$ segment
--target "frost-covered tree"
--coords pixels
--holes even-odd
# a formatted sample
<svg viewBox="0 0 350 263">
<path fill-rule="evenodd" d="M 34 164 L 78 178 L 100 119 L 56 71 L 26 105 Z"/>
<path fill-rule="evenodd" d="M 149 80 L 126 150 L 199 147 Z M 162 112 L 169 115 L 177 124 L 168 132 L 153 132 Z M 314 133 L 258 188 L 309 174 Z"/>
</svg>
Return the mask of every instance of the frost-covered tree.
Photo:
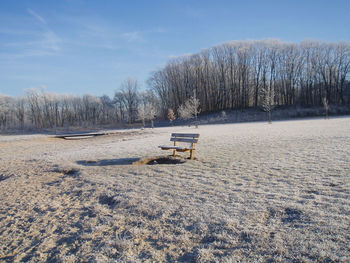
<svg viewBox="0 0 350 263">
<path fill-rule="evenodd" d="M 35 127 L 38 128 L 43 128 L 42 109 L 42 99 L 40 93 L 40 91 L 36 89 L 30 89 L 26 91 L 26 98 L 29 108 L 29 116 L 30 120 Z"/>
<path fill-rule="evenodd" d="M 105 124 L 107 124 L 111 121 L 114 122 L 114 116 L 113 116 L 115 111 L 114 110 L 113 103 L 109 96 L 105 95 L 104 95 L 100 97 L 101 107 L 101 122 Z"/>
<path fill-rule="evenodd" d="M 272 121 L 271 117 L 271 113 L 273 109 L 275 106 L 275 100 L 274 102 L 275 96 L 274 91 L 272 87 L 270 85 L 263 88 L 261 90 L 261 105 L 264 111 L 268 113 L 268 122 L 271 123 Z"/>
<path fill-rule="evenodd" d="M 97 97 L 90 95 L 87 94 L 83 96 L 83 102 L 85 114 L 85 118 L 87 122 L 92 121 L 93 126 L 94 125 L 96 124 L 99 117 L 101 106 L 101 99 Z"/>
<path fill-rule="evenodd" d="M 152 90 L 148 90 L 146 91 L 140 92 L 138 95 L 139 99 L 138 114 L 140 120 L 144 119 L 143 124 L 145 126 L 144 121 L 150 121 L 151 123 L 151 127 L 154 128 L 154 121 L 157 116 L 158 116 L 159 112 L 159 101 L 158 99 Z"/>
<path fill-rule="evenodd" d="M 158 113 L 156 105 L 155 105 L 151 103 L 147 103 L 145 106 L 146 112 L 145 110 L 146 116 L 146 118 L 151 121 L 151 126 L 153 130 L 154 127 L 154 121 L 157 116 Z"/>
<path fill-rule="evenodd" d="M 195 119 L 197 123 L 198 115 L 200 112 L 200 103 L 199 99 L 197 99 L 196 95 L 193 95 L 185 104 L 186 106 L 189 110 L 192 116 L 195 118 Z"/>
<path fill-rule="evenodd" d="M 199 99 L 196 98 L 196 95 L 195 95 L 191 97 L 188 100 L 178 108 L 178 113 L 180 117 L 180 118 L 185 120 L 195 118 L 196 126 L 197 128 L 198 126 L 198 114 L 200 113 L 200 109 L 199 108 L 200 104 Z"/>
<path fill-rule="evenodd" d="M 168 109 L 168 112 L 167 117 L 171 124 L 173 125 L 173 122 L 176 118 L 176 116 L 173 110 L 174 109 L 169 108 L 171 109 Z"/>
<path fill-rule="evenodd" d="M 16 99 L 15 104 L 15 114 L 17 119 L 19 123 L 19 127 L 22 129 L 24 128 L 25 122 L 25 115 L 26 111 L 25 104 L 26 102 L 24 97 L 20 97 Z"/>
<path fill-rule="evenodd" d="M 145 125 L 146 113 L 145 106 L 143 104 L 139 104 L 138 107 L 138 120 L 141 120 L 142 122 L 142 126 L 144 129 Z"/>
<path fill-rule="evenodd" d="M 178 109 L 178 113 L 179 117 L 183 120 L 187 120 L 191 118 L 192 116 L 190 112 L 187 107 L 183 104 L 181 105 L 180 105 Z"/>
<path fill-rule="evenodd" d="M 221 120 L 226 120 L 227 119 L 227 115 L 225 111 L 222 111 L 221 114 Z"/>
<path fill-rule="evenodd" d="M 1 95 L 0 96 L 0 129 L 5 128 L 6 128 L 7 125 L 9 121 L 9 115 L 11 108 L 11 98 L 7 96 Z"/>
<path fill-rule="evenodd" d="M 325 111 L 326 115 L 325 117 L 327 120 L 329 116 L 328 115 L 329 106 L 328 101 L 326 97 L 324 97 L 323 100 L 323 104 Z"/>
<path fill-rule="evenodd" d="M 321 106 L 323 97 L 326 96 L 329 104 L 347 105 L 350 101 L 349 79 L 350 75 L 350 46 L 349 42 L 329 43 L 314 41 L 306 41 L 299 43 L 290 43 L 277 40 L 262 40 L 258 41 L 234 41 L 206 49 L 196 54 L 178 57 L 170 59 L 163 69 L 153 73 L 149 82 L 150 87 L 156 92 L 160 100 L 161 110 L 165 118 L 169 108 L 177 109 L 187 101 L 191 93 L 195 90 L 201 105 L 202 112 L 222 111 L 228 109 L 242 109 L 250 107 L 261 107 L 262 103 L 260 93 L 267 85 L 271 85 L 275 94 L 275 101 L 277 105 L 284 106 L 292 105 L 311 106 Z"/>
<path fill-rule="evenodd" d="M 129 124 L 133 123 L 137 117 L 138 101 L 138 86 L 139 88 L 138 80 L 134 78 L 128 78 L 121 84 L 121 88 L 123 96 L 123 102 L 124 102 L 127 113 Z"/>
</svg>

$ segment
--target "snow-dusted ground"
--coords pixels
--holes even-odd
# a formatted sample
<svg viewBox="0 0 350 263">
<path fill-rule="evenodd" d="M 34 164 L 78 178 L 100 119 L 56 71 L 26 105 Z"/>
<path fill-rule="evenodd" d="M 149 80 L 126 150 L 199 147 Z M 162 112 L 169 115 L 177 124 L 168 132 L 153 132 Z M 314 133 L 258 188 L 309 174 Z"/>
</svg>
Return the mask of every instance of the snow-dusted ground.
<svg viewBox="0 0 350 263">
<path fill-rule="evenodd" d="M 316 261 L 327 262 L 337 261 L 346 262 L 350 257 L 349 245 L 350 241 L 350 118 L 327 119 L 275 122 L 270 125 L 264 122 L 201 126 L 197 129 L 186 127 L 176 127 L 126 131 L 112 135 L 79 140 L 63 140 L 41 135 L 23 136 L 0 136 L 0 260 L 46 260 L 71 262 L 119 260 L 125 262 L 150 261 L 208 262 L 212 261 L 233 262 L 254 262 L 259 261 L 282 262 Z M 196 160 L 176 165 L 131 165 L 132 161 L 155 156 L 164 156 L 172 152 L 159 150 L 158 145 L 171 145 L 169 140 L 171 132 L 200 133 L 200 141 L 197 147 Z"/>
</svg>

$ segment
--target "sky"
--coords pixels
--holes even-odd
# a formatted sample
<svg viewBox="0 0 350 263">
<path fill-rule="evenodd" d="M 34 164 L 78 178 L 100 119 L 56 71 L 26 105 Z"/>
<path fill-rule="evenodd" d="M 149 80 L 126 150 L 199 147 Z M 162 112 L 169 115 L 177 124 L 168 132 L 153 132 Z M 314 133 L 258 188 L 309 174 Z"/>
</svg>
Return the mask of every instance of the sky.
<svg viewBox="0 0 350 263">
<path fill-rule="evenodd" d="M 247 40 L 278 39 L 289 42 L 300 42 L 304 40 L 316 40 L 329 42 L 350 41 L 350 30 L 349 21 L 350 0 L 233 0 L 229 1 L 189 0 L 158 0 L 131 0 L 127 1 L 117 0 L 63 0 L 57 1 L 35 0 L 2 0 L 0 4 L 0 93 L 12 96 L 23 96 L 27 89 L 45 87 L 47 92 L 78 95 L 90 94 L 98 96 L 107 95 L 112 97 L 120 87 L 122 82 L 129 77 L 138 79 L 141 89 L 147 89 L 147 81 L 153 72 L 163 68 L 171 57 L 200 52 L 203 49 L 234 40 Z"/>
</svg>

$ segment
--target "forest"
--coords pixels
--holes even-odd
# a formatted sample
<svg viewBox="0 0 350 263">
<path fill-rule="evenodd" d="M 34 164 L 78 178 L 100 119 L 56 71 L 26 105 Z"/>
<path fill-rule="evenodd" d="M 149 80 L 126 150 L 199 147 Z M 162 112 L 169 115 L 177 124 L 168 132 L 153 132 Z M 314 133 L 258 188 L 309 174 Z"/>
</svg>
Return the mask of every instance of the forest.
<svg viewBox="0 0 350 263">
<path fill-rule="evenodd" d="M 349 80 L 350 60 L 350 44 L 346 42 L 330 43 L 315 41 L 306 41 L 299 43 L 282 42 L 278 40 L 262 40 L 258 41 L 234 41 L 203 50 L 196 54 L 186 55 L 170 59 L 163 68 L 153 72 L 147 82 L 147 88 L 141 90 L 137 79 L 129 78 L 122 83 L 112 99 L 107 94 L 100 97 L 89 95 L 78 96 L 49 93 L 42 89 L 28 89 L 23 97 L 0 96 L 0 129 L 19 128 L 46 128 L 76 126 L 83 127 L 101 125 L 114 125 L 126 123 L 130 124 L 147 120 L 166 119 L 170 110 L 178 118 L 191 118 L 183 107 L 193 100 L 198 106 L 198 112 L 207 113 L 225 110 L 254 108 L 266 110 L 266 102 L 279 107 L 297 105 L 303 107 L 318 107 L 325 104 L 350 106 L 350 84 Z"/>
</svg>

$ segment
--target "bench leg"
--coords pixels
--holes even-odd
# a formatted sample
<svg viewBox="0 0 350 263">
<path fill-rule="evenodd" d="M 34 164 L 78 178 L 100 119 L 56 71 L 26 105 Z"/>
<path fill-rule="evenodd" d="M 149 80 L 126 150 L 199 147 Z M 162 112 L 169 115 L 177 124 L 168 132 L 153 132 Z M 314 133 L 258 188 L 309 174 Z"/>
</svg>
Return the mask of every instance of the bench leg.
<svg viewBox="0 0 350 263">
<path fill-rule="evenodd" d="M 176 150 L 173 150 L 173 157 L 176 157 Z M 178 146 L 178 142 L 176 141 L 174 141 L 174 146 Z"/>
<path fill-rule="evenodd" d="M 193 160 L 194 158 L 195 150 L 191 150 L 190 153 L 190 159 Z"/>
<path fill-rule="evenodd" d="M 191 148 L 190 153 L 190 159 L 193 160 L 194 159 L 195 149 L 195 145 L 193 142 L 191 145 L 192 150 Z"/>
</svg>

